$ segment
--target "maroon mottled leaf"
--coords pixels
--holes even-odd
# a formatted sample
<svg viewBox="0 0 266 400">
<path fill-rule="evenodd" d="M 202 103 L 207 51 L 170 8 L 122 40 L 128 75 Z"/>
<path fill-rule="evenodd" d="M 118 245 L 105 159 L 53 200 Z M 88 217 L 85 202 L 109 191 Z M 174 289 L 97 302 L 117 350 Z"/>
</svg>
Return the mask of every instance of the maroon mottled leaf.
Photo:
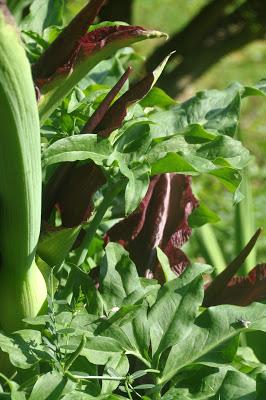
<svg viewBox="0 0 266 400">
<path fill-rule="evenodd" d="M 236 258 L 229 264 L 227 268 L 218 275 L 205 290 L 204 302 L 204 306 L 208 306 L 216 304 L 216 299 L 218 299 L 220 295 L 226 288 L 228 284 L 233 277 L 239 269 L 252 250 L 255 245 L 262 230 L 260 227 L 255 233 L 248 243 Z"/>
<path fill-rule="evenodd" d="M 171 267 L 175 273 L 180 274 L 189 262 L 180 248 L 189 237 L 192 232 L 188 225 L 188 217 L 192 211 L 197 206 L 197 202 L 192 193 L 190 185 L 190 178 L 184 175 L 172 174 L 163 174 L 152 178 L 152 179 L 147 193 L 136 211 L 110 229 L 105 236 L 105 241 L 116 241 L 123 245 L 129 252 L 141 275 L 145 275 L 147 270 L 151 271 L 158 280 L 163 280 L 163 275 L 156 254 L 156 247 L 159 246 L 169 258 Z"/>
<path fill-rule="evenodd" d="M 226 288 L 219 293 L 217 295 L 209 305 L 232 304 L 242 306 L 246 306 L 255 301 L 261 301 L 266 299 L 266 264 L 260 264 L 255 267 L 252 270 L 248 275 L 244 277 L 236 276 L 231 279 L 228 283 Z"/>
<path fill-rule="evenodd" d="M 105 0 L 91 0 L 75 17 L 41 56 L 32 69 L 34 78 L 36 80 L 46 79 L 55 73 L 57 69 L 66 64 L 71 57 L 80 39 L 84 36 L 105 2 Z"/>
</svg>

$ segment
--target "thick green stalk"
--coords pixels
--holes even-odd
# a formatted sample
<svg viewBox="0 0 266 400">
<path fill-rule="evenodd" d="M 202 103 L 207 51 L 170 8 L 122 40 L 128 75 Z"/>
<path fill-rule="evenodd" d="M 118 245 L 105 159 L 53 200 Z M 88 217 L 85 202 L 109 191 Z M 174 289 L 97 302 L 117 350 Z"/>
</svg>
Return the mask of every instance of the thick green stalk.
<svg viewBox="0 0 266 400">
<path fill-rule="evenodd" d="M 217 275 L 223 271 L 226 268 L 227 264 L 224 258 L 222 250 L 217 240 L 216 236 L 212 227 L 209 223 L 196 230 L 196 237 L 201 247 L 201 251 L 207 263 L 208 263 L 214 267 L 214 274 Z"/>
<path fill-rule="evenodd" d="M 240 188 L 241 192 L 244 196 L 243 200 L 235 205 L 235 248 L 236 254 L 239 254 L 240 252 L 246 245 L 252 236 L 255 230 L 254 213 L 253 202 L 252 189 L 249 175 L 249 171 L 248 166 L 241 172 L 243 177 Z M 247 275 L 250 271 L 256 264 L 256 250 L 254 247 L 250 254 L 246 259 L 243 264 L 240 270 L 238 271 L 239 275 Z M 239 140 L 243 139 L 240 131 L 238 131 L 237 138 Z"/>
<path fill-rule="evenodd" d="M 35 251 L 39 236 L 41 211 L 41 170 L 40 135 L 38 113 L 30 67 L 12 19 L 4 5 L 0 3 L 0 216 L 0 251 L 1 255 L 0 276 L 0 326 L 7 331 L 12 331 L 21 327 L 23 318 L 36 315 L 44 303 L 46 296 L 46 286 L 42 276 L 34 261 Z"/>
</svg>

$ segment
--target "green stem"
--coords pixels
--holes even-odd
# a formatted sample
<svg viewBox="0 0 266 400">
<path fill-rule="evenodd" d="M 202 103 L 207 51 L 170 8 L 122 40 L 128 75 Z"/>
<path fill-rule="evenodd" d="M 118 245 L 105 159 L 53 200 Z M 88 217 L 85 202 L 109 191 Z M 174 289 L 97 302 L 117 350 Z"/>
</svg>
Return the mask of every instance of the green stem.
<svg viewBox="0 0 266 400">
<path fill-rule="evenodd" d="M 112 203 L 113 199 L 117 196 L 124 186 L 120 180 L 118 182 L 110 186 L 106 191 L 103 199 L 93 219 L 90 224 L 79 250 L 77 257 L 77 267 L 81 266 L 84 262 L 87 256 L 89 246 L 107 210 Z"/>
<path fill-rule="evenodd" d="M 160 400 L 161 398 L 161 390 L 162 386 L 161 383 L 160 378 L 157 377 L 159 376 L 155 376 L 154 378 L 155 384 L 158 388 L 158 391 L 155 392 L 152 397 L 153 400 Z M 160 387 L 160 391 L 159 389 Z"/>
<path fill-rule="evenodd" d="M 214 274 L 217 275 L 223 271 L 226 268 L 227 264 L 224 258 L 222 250 L 218 242 L 214 231 L 211 225 L 208 224 L 201 227 L 195 231 L 195 235 L 199 244 L 200 244 L 202 254 L 208 263 L 210 263 L 214 268 Z"/>
<path fill-rule="evenodd" d="M 102 376 L 84 375 L 81 376 L 73 374 L 68 371 L 67 370 L 67 375 L 75 379 L 85 380 L 89 379 L 90 380 L 96 380 L 113 381 L 122 381 L 127 379 L 127 377 L 126 377 L 120 376 L 122 377 L 117 376 L 113 377 L 109 376 Z"/>
<path fill-rule="evenodd" d="M 147 366 L 149 368 L 151 368 L 151 363 L 149 361 L 142 357 L 140 353 L 132 351 L 126 351 L 127 356 L 129 354 L 134 356 L 142 362 L 143 362 L 143 364 Z"/>
<path fill-rule="evenodd" d="M 64 367 L 64 371 L 68 371 L 68 370 L 80 354 L 84 347 L 86 343 L 86 336 L 83 334 L 81 341 L 79 345 L 75 351 L 75 352 L 72 353 L 69 358 L 66 362 Z"/>
</svg>

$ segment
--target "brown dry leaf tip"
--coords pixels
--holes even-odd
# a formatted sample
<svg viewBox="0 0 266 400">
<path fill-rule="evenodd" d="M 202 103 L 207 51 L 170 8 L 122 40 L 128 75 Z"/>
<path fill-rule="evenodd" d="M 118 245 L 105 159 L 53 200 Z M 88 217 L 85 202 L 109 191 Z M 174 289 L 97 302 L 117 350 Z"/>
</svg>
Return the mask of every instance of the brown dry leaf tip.
<svg viewBox="0 0 266 400">
<path fill-rule="evenodd" d="M 50 77 L 55 73 L 58 68 L 67 63 L 75 49 L 80 38 L 85 35 L 89 27 L 93 22 L 104 4 L 106 0 L 91 0 L 74 18 L 64 29 L 33 66 L 32 68 L 33 76 L 36 82 L 48 79 Z"/>
<path fill-rule="evenodd" d="M 242 250 L 238 256 L 228 265 L 226 269 L 219 274 L 205 290 L 204 305 L 209 306 L 214 304 L 219 296 L 227 286 L 229 282 L 240 268 L 245 260 L 248 256 L 254 247 L 262 231 L 262 228 L 259 228 L 247 244 Z"/>
</svg>

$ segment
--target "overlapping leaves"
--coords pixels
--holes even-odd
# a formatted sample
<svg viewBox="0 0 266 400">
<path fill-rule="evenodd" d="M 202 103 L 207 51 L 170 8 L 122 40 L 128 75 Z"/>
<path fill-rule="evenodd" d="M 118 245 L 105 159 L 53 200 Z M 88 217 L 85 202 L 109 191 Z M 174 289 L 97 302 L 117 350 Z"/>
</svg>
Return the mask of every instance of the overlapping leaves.
<svg viewBox="0 0 266 400">
<path fill-rule="evenodd" d="M 143 114 L 125 123 L 111 140 L 102 141 L 85 135 L 81 136 L 77 135 L 57 142 L 48 148 L 44 154 L 44 161 L 46 165 L 59 162 L 90 159 L 109 167 L 112 160 L 120 160 L 121 166 L 126 164 L 133 171 L 137 165 L 149 165 L 152 175 L 168 172 L 173 172 L 192 175 L 203 174 L 207 173 L 216 177 L 232 192 L 236 191 L 241 181 L 241 175 L 240 170 L 249 162 L 249 153 L 240 142 L 233 138 L 237 128 L 240 110 L 241 97 L 250 94 L 264 95 L 262 91 L 255 88 L 252 90 L 235 83 L 223 91 L 214 90 L 203 92 L 182 104 L 173 106 L 163 110 L 152 108 L 138 110 Z M 93 154 L 87 153 L 85 149 L 90 149 L 93 141 L 94 148 Z M 105 152 L 101 155 L 101 149 L 105 146 Z M 99 151 L 100 158 L 96 157 Z M 236 195 L 236 200 L 240 199 Z"/>
<path fill-rule="evenodd" d="M 30 369 L 41 363 L 47 364 L 41 377 L 36 376 L 26 389 L 31 398 L 46 399 L 51 395 L 51 387 L 59 398 L 68 398 L 69 394 L 102 398 L 109 395 L 115 390 L 120 394 L 129 369 L 128 356 L 136 358 L 147 367 L 147 372 L 139 373 L 131 364 L 130 375 L 134 390 L 152 396 L 157 392 L 164 393 L 163 399 L 221 398 L 237 400 L 248 394 L 253 399 L 259 399 L 264 386 L 264 370 L 262 365 L 247 353 L 242 352 L 241 358 L 237 353 L 239 334 L 244 331 L 266 331 L 266 305 L 257 303 L 244 307 L 224 305 L 205 309 L 200 308 L 203 298 L 203 275 L 211 271 L 209 266 L 197 264 L 187 268 L 179 278 L 173 279 L 160 287 L 155 281 L 139 278 L 135 266 L 124 249 L 120 245 L 112 243 L 107 246 L 106 253 L 100 267 L 99 290 L 95 290 L 102 306 L 91 308 L 89 303 L 90 314 L 83 309 L 77 310 L 74 314 L 70 311 L 60 311 L 60 303 L 53 305 L 54 331 L 49 328 L 51 316 L 47 315 L 27 322 L 46 326 L 42 339 L 38 330 L 21 331 L 9 336 L 0 338 L 0 347 L 8 354 L 13 365 L 17 368 Z M 143 375 L 147 375 L 150 382 L 157 382 L 142 385 L 135 383 Z M 99 374 L 98 365 L 105 365 L 103 376 L 99 376 L 100 381 L 95 382 L 93 376 Z M 244 364 L 249 367 L 250 374 L 244 374 L 242 370 Z M 171 380 L 171 389 L 167 392 L 166 384 Z M 53 343 L 52 334 L 56 334 L 57 342 Z M 120 377 L 112 382 L 111 376 Z M 49 337 L 46 333 L 47 327 L 51 333 Z M 68 370 L 64 372 L 65 365 L 69 365 Z M 72 356 L 73 364 L 68 362 Z M 84 378 L 79 382 L 79 376 Z M 49 365 L 50 372 L 46 372 Z M 104 376 L 109 378 L 105 382 Z"/>
</svg>

